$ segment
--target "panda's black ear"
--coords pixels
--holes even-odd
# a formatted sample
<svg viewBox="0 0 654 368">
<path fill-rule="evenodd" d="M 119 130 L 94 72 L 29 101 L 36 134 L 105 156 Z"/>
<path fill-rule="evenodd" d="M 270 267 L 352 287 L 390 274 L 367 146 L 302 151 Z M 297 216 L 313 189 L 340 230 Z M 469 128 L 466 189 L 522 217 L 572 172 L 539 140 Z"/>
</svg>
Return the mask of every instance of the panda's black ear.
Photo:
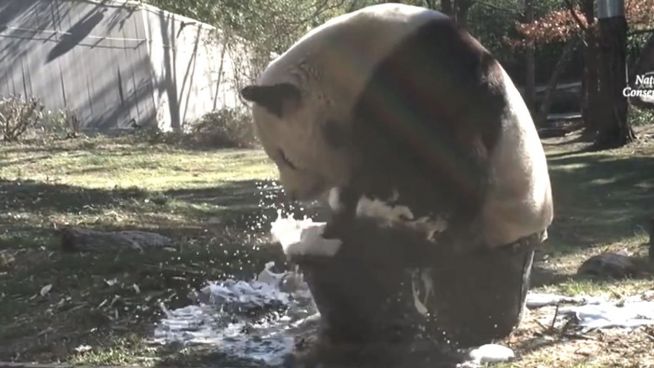
<svg viewBox="0 0 654 368">
<path fill-rule="evenodd" d="M 283 83 L 267 86 L 260 86 L 254 85 L 243 88 L 240 93 L 245 100 L 253 102 L 265 108 L 270 112 L 280 117 L 289 112 L 299 104 L 301 97 L 301 91 L 295 86 L 288 83 Z"/>
</svg>

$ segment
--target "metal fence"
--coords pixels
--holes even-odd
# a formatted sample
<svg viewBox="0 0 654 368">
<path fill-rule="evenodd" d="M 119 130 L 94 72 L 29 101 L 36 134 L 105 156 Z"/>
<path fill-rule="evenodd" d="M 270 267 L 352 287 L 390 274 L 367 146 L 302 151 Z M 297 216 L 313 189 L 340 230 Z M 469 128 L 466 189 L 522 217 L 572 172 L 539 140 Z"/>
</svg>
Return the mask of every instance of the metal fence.
<svg viewBox="0 0 654 368">
<path fill-rule="evenodd" d="M 40 99 L 48 109 L 66 109 L 76 113 L 84 130 L 106 132 L 138 126 L 157 126 L 164 130 L 182 130 L 186 121 L 191 121 L 212 110 L 226 107 L 237 108 L 243 106 L 237 94 L 239 74 L 249 73 L 248 50 L 243 46 L 238 50 L 230 50 L 234 42 L 227 42 L 223 33 L 206 24 L 139 3 L 126 1 L 56 0 L 0 0 L 0 96 L 13 95 L 34 96 Z"/>
</svg>

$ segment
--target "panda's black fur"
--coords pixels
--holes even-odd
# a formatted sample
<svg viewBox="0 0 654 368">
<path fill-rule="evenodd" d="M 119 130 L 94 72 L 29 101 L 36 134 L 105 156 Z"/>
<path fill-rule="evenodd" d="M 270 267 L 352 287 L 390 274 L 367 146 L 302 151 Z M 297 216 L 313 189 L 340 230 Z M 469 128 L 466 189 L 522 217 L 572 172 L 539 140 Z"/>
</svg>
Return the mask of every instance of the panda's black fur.
<svg viewBox="0 0 654 368">
<path fill-rule="evenodd" d="M 497 61 L 468 35 L 458 29 L 448 19 L 438 19 L 423 25 L 405 39 L 374 71 L 355 108 L 352 136 L 362 154 L 363 160 L 354 175 L 350 189 L 357 194 L 344 199 L 351 201 L 362 194 L 372 198 L 389 198 L 396 189 L 399 193 L 399 204 L 408 206 L 417 218 L 439 212 L 450 213 L 450 224 L 469 224 L 478 213 L 488 185 L 488 159 L 496 144 L 501 126 L 497 118 L 505 107 L 503 91 L 497 83 L 500 78 Z"/>
</svg>

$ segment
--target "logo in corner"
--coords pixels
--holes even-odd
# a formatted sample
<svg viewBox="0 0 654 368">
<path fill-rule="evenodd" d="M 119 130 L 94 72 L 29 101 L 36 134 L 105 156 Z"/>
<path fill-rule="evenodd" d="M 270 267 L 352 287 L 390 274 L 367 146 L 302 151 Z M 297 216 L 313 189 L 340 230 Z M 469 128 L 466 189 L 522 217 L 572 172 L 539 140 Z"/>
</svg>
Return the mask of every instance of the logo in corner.
<svg viewBox="0 0 654 368">
<path fill-rule="evenodd" d="M 634 80 L 633 86 L 628 86 L 623 89 L 623 97 L 635 98 L 633 97 L 641 98 L 654 99 L 654 70 L 646 73 L 636 75 L 635 82 Z"/>
</svg>

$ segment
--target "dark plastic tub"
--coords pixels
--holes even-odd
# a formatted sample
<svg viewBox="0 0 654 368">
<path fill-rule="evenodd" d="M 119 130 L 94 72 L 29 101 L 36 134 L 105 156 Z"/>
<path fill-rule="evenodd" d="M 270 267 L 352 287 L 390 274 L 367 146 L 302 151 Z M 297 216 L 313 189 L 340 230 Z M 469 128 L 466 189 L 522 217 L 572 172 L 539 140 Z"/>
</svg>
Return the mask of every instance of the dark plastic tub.
<svg viewBox="0 0 654 368">
<path fill-rule="evenodd" d="M 292 259 L 301 267 L 322 317 L 323 335 L 333 341 L 351 343 L 406 340 L 422 334 L 445 337 L 452 342 L 461 346 L 479 345 L 508 335 L 519 322 L 526 295 L 535 245 L 541 241 L 536 235 L 514 244 L 492 250 L 478 251 L 464 255 L 450 255 L 427 260 L 427 264 L 417 267 L 402 260 L 396 252 L 385 252 L 381 249 L 351 252 L 340 251 L 335 257 L 315 257 L 305 256 Z M 423 290 L 417 296 L 429 314 L 423 315 L 416 306 L 413 289 Z M 431 283 L 431 291 L 427 294 L 424 279 Z M 375 253 L 375 257 L 365 257 L 371 253 Z"/>
</svg>

